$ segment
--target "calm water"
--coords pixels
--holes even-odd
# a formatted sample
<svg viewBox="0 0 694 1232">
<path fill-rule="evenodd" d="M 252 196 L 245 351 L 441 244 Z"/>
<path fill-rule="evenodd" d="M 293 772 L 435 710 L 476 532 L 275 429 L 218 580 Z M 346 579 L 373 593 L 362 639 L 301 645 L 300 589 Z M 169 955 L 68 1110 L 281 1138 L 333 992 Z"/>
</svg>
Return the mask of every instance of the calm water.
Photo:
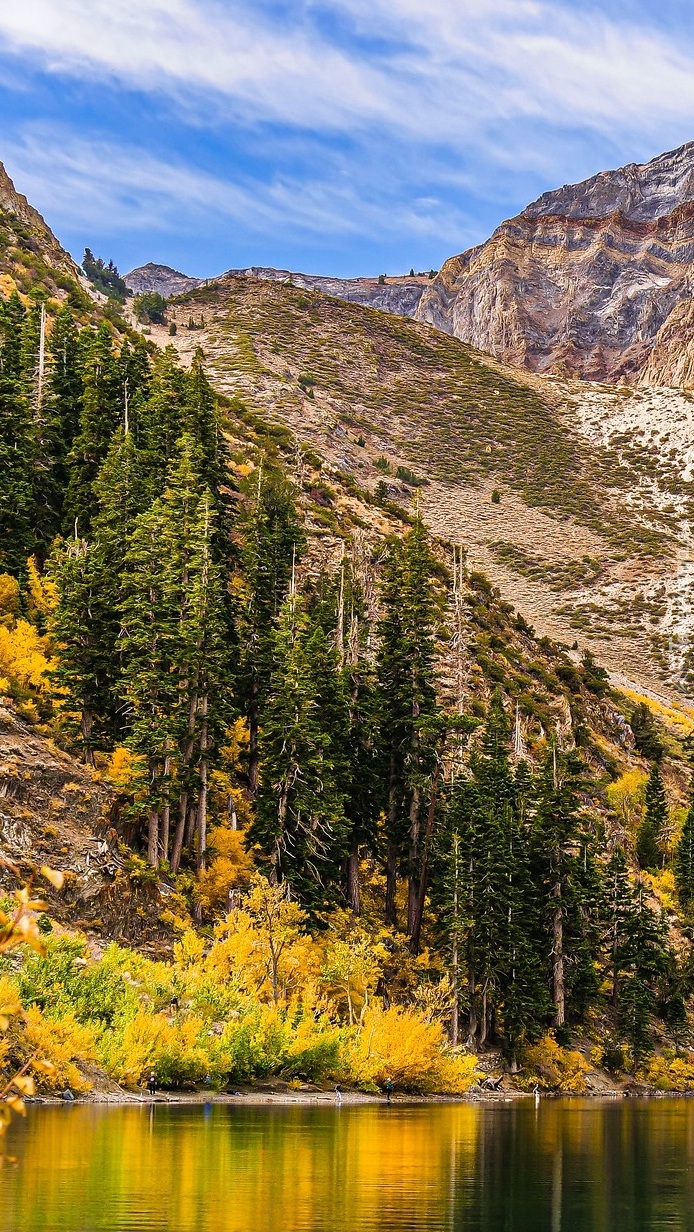
<svg viewBox="0 0 694 1232">
<path fill-rule="evenodd" d="M 585 1101 L 573 1100 L 480 1107 L 475 1105 L 323 1107 L 59 1107 L 33 1110 L 8 1144 L 21 1160 L 0 1174 L 0 1229 L 4 1232 L 74 1232 L 175 1229 L 180 1232 L 390 1232 L 449 1229 L 458 1232 L 636 1232 L 671 1229 L 694 1230 L 694 1101 Z"/>
</svg>

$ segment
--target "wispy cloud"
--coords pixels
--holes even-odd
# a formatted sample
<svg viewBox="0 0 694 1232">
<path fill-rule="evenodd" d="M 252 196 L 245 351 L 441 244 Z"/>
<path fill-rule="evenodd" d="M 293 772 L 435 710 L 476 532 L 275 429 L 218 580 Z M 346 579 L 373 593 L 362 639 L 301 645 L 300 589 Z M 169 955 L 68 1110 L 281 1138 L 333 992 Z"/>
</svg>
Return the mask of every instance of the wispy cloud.
<svg viewBox="0 0 694 1232">
<path fill-rule="evenodd" d="M 290 22 L 278 7 L 239 0 L 117 0 L 23 0 L 0 9 L 0 32 L 10 49 L 36 57 L 49 71 L 114 79 L 142 89 L 217 106 L 223 102 L 247 119 L 278 121 L 319 131 L 363 125 L 387 125 L 428 142 L 475 136 L 480 124 L 503 118 L 551 117 L 553 122 L 597 127 L 646 125 L 651 132 L 676 117 L 694 113 L 694 48 L 690 40 L 661 32 L 653 25 L 549 0 L 389 0 L 331 0 L 328 4 L 295 3 Z M 339 33 L 326 33 L 325 12 L 342 17 Z"/>
<path fill-rule="evenodd" d="M 27 105 L 21 123 L 4 137 L 0 155 L 55 224 L 108 235 L 121 231 L 192 232 L 212 217 L 218 234 L 233 226 L 250 236 L 344 237 L 343 250 L 358 243 L 431 244 L 458 250 L 482 238 L 489 227 L 545 189 L 617 163 L 650 156 L 694 135 L 694 36 L 669 0 L 666 23 L 646 0 L 400 0 L 23 0 L 0 5 L 0 75 L 19 98 L 12 75 L 25 69 L 47 88 L 90 99 L 90 119 L 80 110 L 62 115 L 57 101 L 40 124 Z M 150 129 L 124 124 L 129 105 L 152 113 Z M 124 102 L 107 117 L 101 105 L 105 97 Z"/>
<path fill-rule="evenodd" d="M 219 178 L 182 162 L 154 157 L 146 148 L 121 144 L 101 138 L 78 138 L 61 126 L 29 125 L 18 139 L 4 143 L 3 154 L 8 169 L 28 197 L 39 205 L 50 198 L 52 223 L 95 229 L 106 226 L 114 235 L 124 230 L 175 231 L 194 228 L 215 218 L 262 234 L 273 228 L 316 236 L 355 235 L 367 228 L 376 236 L 388 234 L 394 227 L 409 235 L 440 235 L 442 228 L 453 237 L 466 226 L 463 214 L 435 199 L 407 201 L 394 208 L 387 191 L 380 196 L 359 195 L 355 187 L 342 179 L 307 180 L 278 175 L 268 182 L 246 176 L 235 180 Z"/>
</svg>

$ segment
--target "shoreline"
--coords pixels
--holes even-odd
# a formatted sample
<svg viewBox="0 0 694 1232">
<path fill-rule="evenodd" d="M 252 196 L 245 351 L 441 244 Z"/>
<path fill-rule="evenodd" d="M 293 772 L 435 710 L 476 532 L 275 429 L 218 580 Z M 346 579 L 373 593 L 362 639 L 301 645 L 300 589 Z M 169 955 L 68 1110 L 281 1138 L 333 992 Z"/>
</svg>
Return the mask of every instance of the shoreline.
<svg viewBox="0 0 694 1232">
<path fill-rule="evenodd" d="M 641 1086 L 579 1092 L 543 1091 L 537 1093 L 518 1090 L 487 1091 L 478 1089 L 461 1094 L 441 1095 L 394 1094 L 389 1104 L 385 1095 L 343 1090 L 339 1103 L 333 1090 L 319 1091 L 267 1089 L 252 1088 L 232 1092 L 216 1091 L 159 1091 L 153 1096 L 146 1091 L 113 1090 L 88 1092 L 75 1095 L 74 1100 L 65 1100 L 59 1095 L 40 1094 L 27 1101 L 30 1106 L 83 1105 L 141 1106 L 168 1105 L 202 1106 L 209 1105 L 286 1107 L 290 1106 L 323 1107 L 356 1106 L 404 1106 L 461 1103 L 493 1106 L 526 1100 L 543 1101 L 560 1099 L 607 1100 L 631 1098 L 686 1099 L 694 1097 L 694 1091 L 663 1091 Z"/>
</svg>

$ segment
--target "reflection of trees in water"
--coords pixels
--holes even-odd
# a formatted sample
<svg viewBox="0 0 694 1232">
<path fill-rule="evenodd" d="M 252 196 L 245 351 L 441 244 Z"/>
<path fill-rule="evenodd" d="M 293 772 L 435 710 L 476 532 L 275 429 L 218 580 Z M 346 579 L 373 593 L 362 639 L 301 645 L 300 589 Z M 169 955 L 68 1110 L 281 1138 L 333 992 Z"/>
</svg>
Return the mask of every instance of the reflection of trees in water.
<svg viewBox="0 0 694 1232">
<path fill-rule="evenodd" d="M 145 1228 L 152 1232 L 175 1227 L 180 1232 L 440 1232 L 691 1232 L 694 1191 L 689 1165 L 694 1158 L 694 1106 L 684 1101 L 637 1101 L 525 1100 L 491 1107 L 468 1104 L 318 1107 L 302 1106 L 243 1107 L 155 1106 L 45 1108 L 33 1110 L 20 1131 L 22 1163 L 3 1174 L 2 1227 L 21 1227 L 23 1232 L 68 1232 L 79 1209 L 80 1227 L 106 1227 L 112 1232 Z"/>
</svg>

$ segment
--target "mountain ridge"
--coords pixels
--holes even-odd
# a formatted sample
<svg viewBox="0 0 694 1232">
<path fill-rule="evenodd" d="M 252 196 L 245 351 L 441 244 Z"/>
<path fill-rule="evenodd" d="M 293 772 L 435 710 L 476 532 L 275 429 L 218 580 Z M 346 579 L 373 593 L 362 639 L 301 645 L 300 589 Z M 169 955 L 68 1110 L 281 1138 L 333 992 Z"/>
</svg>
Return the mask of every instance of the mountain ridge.
<svg viewBox="0 0 694 1232">
<path fill-rule="evenodd" d="M 691 299 L 694 269 L 694 143 L 690 142 L 645 164 L 632 164 L 544 194 L 519 214 L 501 224 L 486 242 L 449 259 L 420 301 L 415 316 L 505 361 L 538 372 L 552 372 L 596 381 L 673 384 L 672 351 L 663 352 L 661 330 L 666 330 L 671 313 Z M 653 350 L 662 357 L 657 365 L 648 360 Z"/>
</svg>

